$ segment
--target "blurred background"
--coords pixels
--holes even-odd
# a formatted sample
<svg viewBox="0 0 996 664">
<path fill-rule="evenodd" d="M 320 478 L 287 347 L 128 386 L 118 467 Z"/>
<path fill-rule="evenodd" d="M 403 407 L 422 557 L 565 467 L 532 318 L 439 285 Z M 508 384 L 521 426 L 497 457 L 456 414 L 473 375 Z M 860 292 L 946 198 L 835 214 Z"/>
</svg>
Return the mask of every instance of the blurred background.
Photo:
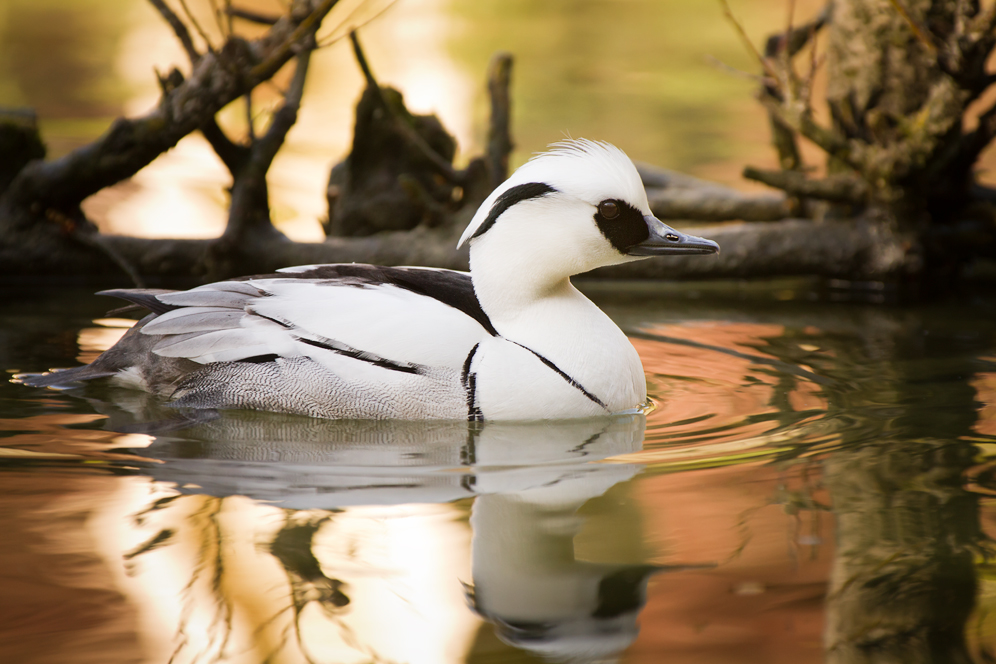
<svg viewBox="0 0 996 664">
<path fill-rule="evenodd" d="M 390 6 L 359 33 L 379 82 L 399 88 L 412 112 L 435 113 L 459 142 L 458 164 L 481 152 L 487 124 L 486 64 L 498 49 L 513 53 L 513 167 L 563 136 L 586 137 L 615 142 L 633 158 L 744 188 L 756 187 L 739 178 L 744 163 L 775 168 L 764 111 L 752 97 L 756 82 L 732 70 L 755 73 L 759 67 L 723 14 L 721 3 L 696 0 L 402 0 L 367 3 L 369 13 Z M 34 107 L 52 158 L 96 139 L 118 115 L 139 116 L 153 107 L 160 95 L 155 73 L 186 66 L 186 57 L 174 35 L 147 0 L 5 0 L 0 5 L 0 107 Z M 347 39 L 323 48 L 313 57 L 300 117 L 270 172 L 271 202 L 275 224 L 296 241 L 322 240 L 319 219 L 326 214 L 325 188 L 330 167 L 348 153 L 353 127 L 353 109 L 364 84 Z M 131 179 L 89 198 L 83 208 L 103 231 L 152 237 L 212 237 L 220 234 L 226 220 L 228 173 L 198 132 Z M 784 0 L 733 0 L 731 7 L 756 45 L 786 26 L 789 3 Z M 256 121 L 261 127 L 287 81 L 287 71 L 253 93 Z M 210 2 L 191 0 L 187 4 L 205 33 L 221 42 Z M 221 124 L 236 134 L 248 130 L 244 103 L 236 102 L 221 114 Z M 283 10 L 276 0 L 245 0 L 236 6 L 273 15 Z M 810 18 L 823 4 L 817 0 L 797 0 L 794 12 L 796 25 Z M 262 32 L 245 21 L 236 20 L 236 29 L 246 35 Z M 811 166 L 823 164 L 815 151 L 807 153 Z"/>
</svg>

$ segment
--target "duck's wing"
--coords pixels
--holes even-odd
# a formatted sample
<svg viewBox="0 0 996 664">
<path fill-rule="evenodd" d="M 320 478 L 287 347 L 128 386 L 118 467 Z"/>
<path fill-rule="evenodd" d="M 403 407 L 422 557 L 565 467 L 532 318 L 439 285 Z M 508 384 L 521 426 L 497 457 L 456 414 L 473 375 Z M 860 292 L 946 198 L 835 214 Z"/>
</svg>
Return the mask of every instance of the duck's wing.
<svg viewBox="0 0 996 664">
<path fill-rule="evenodd" d="M 139 299 L 153 299 L 162 312 L 140 330 L 144 335 L 162 335 L 151 351 L 162 357 L 185 358 L 201 364 L 237 361 L 262 361 L 305 356 L 327 365 L 348 358 L 372 365 L 402 371 L 415 371 L 422 366 L 460 369 L 473 346 L 495 331 L 474 295 L 469 273 L 416 268 L 386 268 L 358 265 L 331 265 L 294 268 L 279 274 L 211 284 L 180 292 L 144 294 Z M 121 298 L 128 292 L 115 292 Z"/>
</svg>

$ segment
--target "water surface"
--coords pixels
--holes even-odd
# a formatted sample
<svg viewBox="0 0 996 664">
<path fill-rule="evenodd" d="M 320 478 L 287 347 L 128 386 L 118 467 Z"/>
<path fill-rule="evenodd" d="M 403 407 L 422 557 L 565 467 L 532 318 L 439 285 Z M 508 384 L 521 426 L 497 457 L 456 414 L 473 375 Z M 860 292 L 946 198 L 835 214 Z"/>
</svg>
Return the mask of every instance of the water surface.
<svg viewBox="0 0 996 664">
<path fill-rule="evenodd" d="M 592 295 L 630 335 L 644 362 L 655 410 L 643 415 L 563 423 L 509 424 L 334 422 L 258 413 L 182 413 L 127 390 L 97 389 L 65 393 L 0 384 L 0 633 L 0 661 L 25 662 L 783 662 L 984 662 L 996 642 L 992 611 L 996 591 L 987 555 L 996 520 L 992 456 L 996 433 L 996 318 L 992 299 L 910 308 L 777 300 L 807 293 L 797 285 L 720 299 L 685 288 L 662 294 L 622 289 L 591 285 Z M 128 322 L 104 315 L 109 303 L 86 292 L 6 291 L 0 309 L 0 365 L 11 372 L 75 365 L 114 342 Z"/>
</svg>

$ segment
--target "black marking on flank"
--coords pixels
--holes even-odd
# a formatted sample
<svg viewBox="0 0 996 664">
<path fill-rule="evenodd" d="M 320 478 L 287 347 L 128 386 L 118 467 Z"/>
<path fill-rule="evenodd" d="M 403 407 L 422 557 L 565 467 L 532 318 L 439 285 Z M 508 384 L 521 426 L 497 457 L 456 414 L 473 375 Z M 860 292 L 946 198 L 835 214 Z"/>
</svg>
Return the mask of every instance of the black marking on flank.
<svg viewBox="0 0 996 664">
<path fill-rule="evenodd" d="M 375 266 L 367 264 L 330 264 L 317 266 L 305 271 L 259 275 L 245 279 L 291 279 L 324 282 L 331 286 L 343 286 L 368 287 L 390 285 L 439 301 L 460 311 L 474 319 L 492 336 L 500 336 L 478 301 L 469 273 L 450 270 Z"/>
<path fill-rule="evenodd" d="M 579 383 L 558 367 L 552 361 L 524 345 L 517 342 L 511 341 L 535 355 L 539 360 L 556 373 L 573 387 L 581 392 L 587 398 L 607 411 L 609 410 L 605 403 L 596 396 L 588 391 Z"/>
<path fill-rule="evenodd" d="M 276 361 L 280 357 L 276 354 L 263 354 L 237 360 L 240 362 L 256 364 L 261 364 Z"/>
<path fill-rule="evenodd" d="M 392 361 L 368 352 L 359 350 L 345 344 L 329 339 L 315 340 L 294 335 L 297 340 L 309 345 L 334 352 L 338 354 L 372 364 L 376 366 L 390 370 L 414 374 L 423 374 L 423 367 L 417 365 Z"/>
<path fill-rule="evenodd" d="M 522 201 L 543 196 L 558 191 L 546 183 L 535 182 L 515 186 L 502 193 L 494 202 L 486 218 L 470 239 L 476 238 L 487 232 L 495 223 L 500 216 L 512 206 Z"/>
<path fill-rule="evenodd" d="M 650 232 L 642 212 L 627 202 L 616 199 L 609 199 L 616 204 L 619 212 L 616 216 L 610 219 L 605 217 L 597 209 L 594 218 L 600 231 L 620 253 L 626 254 L 628 249 L 650 238 Z"/>
<path fill-rule="evenodd" d="M 468 414 L 468 422 L 478 422 L 483 421 L 483 414 L 480 408 L 476 403 L 476 374 L 471 372 L 471 367 L 473 359 L 480 345 L 478 342 L 470 351 L 464 363 L 461 375 L 461 383 L 465 390 L 467 402 Z"/>
<path fill-rule="evenodd" d="M 248 314 L 254 315 L 279 325 L 286 329 L 293 329 L 294 325 L 289 322 L 285 320 L 271 317 L 261 314 L 253 308 L 247 308 L 246 310 Z"/>
</svg>

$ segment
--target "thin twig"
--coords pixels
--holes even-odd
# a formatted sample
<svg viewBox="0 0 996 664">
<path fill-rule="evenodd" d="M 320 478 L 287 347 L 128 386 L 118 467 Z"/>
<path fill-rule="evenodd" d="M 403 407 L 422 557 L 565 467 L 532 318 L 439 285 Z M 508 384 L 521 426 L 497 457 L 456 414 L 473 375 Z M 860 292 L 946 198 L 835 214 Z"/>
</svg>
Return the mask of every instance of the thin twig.
<svg viewBox="0 0 996 664">
<path fill-rule="evenodd" d="M 812 92 L 816 74 L 818 70 L 825 58 L 825 54 L 817 56 L 817 27 L 812 23 L 810 41 L 810 65 L 809 70 L 803 84 L 803 89 L 804 93 L 802 97 L 805 101 L 807 107 L 811 107 Z"/>
<path fill-rule="evenodd" d="M 229 17 L 240 18 L 252 22 L 264 25 L 273 25 L 279 20 L 279 16 L 271 15 L 240 8 L 233 7 L 229 4 L 224 11 Z"/>
<path fill-rule="evenodd" d="M 247 129 L 247 133 L 250 144 L 255 141 L 256 136 L 255 135 L 254 120 L 252 112 L 252 91 L 250 90 L 244 95 Z"/>
<path fill-rule="evenodd" d="M 794 96 L 793 83 L 795 78 L 792 66 L 792 53 L 790 52 L 789 41 L 793 34 L 793 26 L 795 7 L 795 0 L 788 0 L 786 26 L 786 30 L 781 44 L 780 53 L 787 91 L 787 95 Z"/>
<path fill-rule="evenodd" d="M 465 179 L 462 173 L 456 171 L 450 163 L 436 152 L 413 128 L 399 118 L 386 99 L 380 86 L 375 79 L 358 40 L 357 33 L 354 31 L 349 34 L 353 46 L 354 54 L 368 84 L 374 91 L 379 104 L 396 129 L 414 147 L 449 181 L 456 184 L 463 184 Z"/>
<path fill-rule="evenodd" d="M 200 59 L 201 55 L 196 49 L 193 43 L 188 30 L 184 24 L 163 0 L 148 0 L 152 4 L 171 27 L 187 54 L 192 64 L 194 64 Z"/>
<path fill-rule="evenodd" d="M 734 76 L 738 78 L 746 79 L 766 86 L 769 82 L 776 85 L 776 82 L 760 75 L 744 71 L 727 64 L 714 56 L 706 54 L 705 59 L 706 63 L 723 72 Z"/>
<path fill-rule="evenodd" d="M 226 30 L 226 27 L 223 21 L 221 10 L 217 3 L 217 0 L 209 0 L 210 5 L 216 26 L 224 41 L 231 35 L 230 31 Z"/>
<path fill-rule="evenodd" d="M 512 57 L 510 53 L 500 52 L 493 56 L 488 69 L 488 88 L 491 106 L 491 111 L 488 136 L 487 159 L 491 168 L 492 187 L 497 187 L 508 177 L 508 158 L 514 146 L 510 135 L 511 113 L 511 100 L 509 92 L 512 69 Z"/>
<path fill-rule="evenodd" d="M 935 58 L 938 54 L 938 49 L 928 34 L 925 28 L 921 27 L 912 17 L 901 3 L 897 0 L 888 0 L 893 7 L 907 23 L 916 37 Z"/>
<path fill-rule="evenodd" d="M 748 36 L 742 25 L 732 12 L 727 0 L 719 0 L 723 8 L 724 14 L 734 27 L 745 46 L 754 57 L 764 70 L 768 77 L 777 82 L 780 81 L 777 72 L 773 69 L 768 61 L 762 56 Z"/>
<path fill-rule="evenodd" d="M 190 10 L 185 0 L 179 0 L 180 4 L 184 11 L 188 19 L 205 43 L 206 47 L 209 52 L 215 52 L 211 41 Z"/>
</svg>

